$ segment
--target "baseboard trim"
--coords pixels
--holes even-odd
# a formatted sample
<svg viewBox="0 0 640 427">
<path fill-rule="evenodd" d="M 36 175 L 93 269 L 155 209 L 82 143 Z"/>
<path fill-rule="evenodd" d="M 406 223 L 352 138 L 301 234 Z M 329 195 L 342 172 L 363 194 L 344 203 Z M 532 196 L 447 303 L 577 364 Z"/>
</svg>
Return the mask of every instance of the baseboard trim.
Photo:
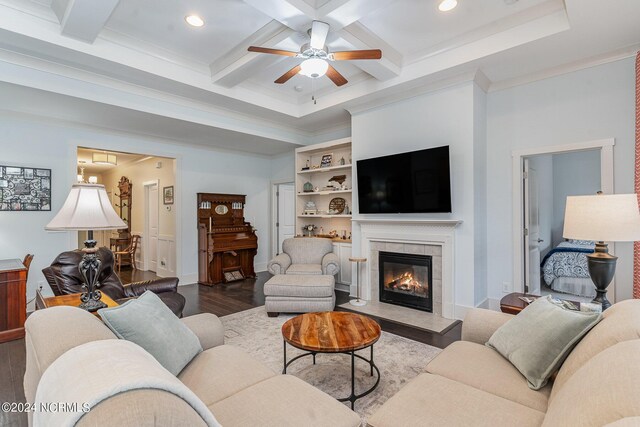
<svg viewBox="0 0 640 427">
<path fill-rule="evenodd" d="M 260 272 L 264 272 L 267 271 L 267 267 L 268 263 L 266 262 L 261 262 L 259 263 L 255 263 L 254 265 L 254 269 L 256 273 Z"/>
<path fill-rule="evenodd" d="M 191 274 L 186 274 L 181 276 L 180 279 L 179 284 L 180 286 L 184 285 L 197 284 L 198 282 L 198 275 L 197 273 L 193 273 Z"/>
</svg>

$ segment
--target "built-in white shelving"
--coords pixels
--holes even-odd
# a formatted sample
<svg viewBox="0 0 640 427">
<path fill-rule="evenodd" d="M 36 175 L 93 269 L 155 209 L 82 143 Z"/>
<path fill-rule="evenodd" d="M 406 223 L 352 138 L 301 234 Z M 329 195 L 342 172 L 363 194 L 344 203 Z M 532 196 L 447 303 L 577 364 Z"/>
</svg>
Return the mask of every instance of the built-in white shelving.
<svg viewBox="0 0 640 427">
<path fill-rule="evenodd" d="M 335 171 L 344 170 L 350 170 L 352 166 L 351 164 L 346 164 L 344 165 L 337 165 L 335 166 L 318 168 L 305 170 L 300 170 L 296 173 L 301 174 L 307 174 L 318 173 Z"/>
<path fill-rule="evenodd" d="M 301 192 L 297 193 L 299 197 L 300 196 L 320 196 L 337 194 L 341 194 L 352 193 L 352 189 L 347 189 L 349 190 L 331 190 L 315 192 Z"/>
</svg>

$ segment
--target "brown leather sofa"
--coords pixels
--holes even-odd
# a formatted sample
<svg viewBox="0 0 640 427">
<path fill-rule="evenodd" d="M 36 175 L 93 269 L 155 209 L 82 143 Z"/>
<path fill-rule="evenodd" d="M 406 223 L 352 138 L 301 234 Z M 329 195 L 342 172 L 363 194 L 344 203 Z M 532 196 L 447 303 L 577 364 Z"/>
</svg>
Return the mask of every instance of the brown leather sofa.
<svg viewBox="0 0 640 427">
<path fill-rule="evenodd" d="M 103 247 L 98 249 L 98 256 L 102 263 L 102 268 L 99 279 L 100 285 L 99 290 L 117 302 L 122 303 L 129 299 L 138 297 L 148 290 L 158 295 L 163 302 L 180 318 L 185 305 L 185 298 L 177 292 L 179 279 L 174 277 L 132 283 L 123 285 L 114 268 L 114 254 L 108 249 Z M 64 252 L 58 255 L 50 266 L 42 270 L 47 281 L 56 296 L 83 292 L 82 285 L 83 281 L 78 268 L 83 254 L 80 250 Z"/>
</svg>

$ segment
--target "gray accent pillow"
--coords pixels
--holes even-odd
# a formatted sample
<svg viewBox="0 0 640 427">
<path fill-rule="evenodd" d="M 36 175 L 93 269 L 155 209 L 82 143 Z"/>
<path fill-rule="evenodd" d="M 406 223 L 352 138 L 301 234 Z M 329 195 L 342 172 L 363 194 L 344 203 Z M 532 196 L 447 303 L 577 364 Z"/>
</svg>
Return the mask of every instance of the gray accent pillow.
<svg viewBox="0 0 640 427">
<path fill-rule="evenodd" d="M 550 295 L 538 299 L 498 329 L 491 337 L 486 345 L 494 349 L 507 359 L 525 376 L 531 389 L 538 390 L 545 386 L 551 376 L 561 365 L 573 348 L 586 333 L 601 320 L 601 313 L 585 312 L 570 310 L 555 302 Z"/>
<path fill-rule="evenodd" d="M 98 312 L 104 322 L 120 339 L 124 339 L 139 345 L 150 354 L 165 368 L 175 376 L 202 350 L 200 342 L 196 335 L 184 324 L 175 315 L 155 293 L 146 290 L 140 297 L 128 301 L 116 307 L 100 309 Z"/>
</svg>

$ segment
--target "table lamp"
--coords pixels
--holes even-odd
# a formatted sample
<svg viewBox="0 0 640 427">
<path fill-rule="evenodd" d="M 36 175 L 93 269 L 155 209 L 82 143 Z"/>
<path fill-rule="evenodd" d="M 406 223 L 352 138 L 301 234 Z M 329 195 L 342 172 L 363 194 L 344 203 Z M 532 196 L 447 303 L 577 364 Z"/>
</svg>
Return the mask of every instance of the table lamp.
<svg viewBox="0 0 640 427">
<path fill-rule="evenodd" d="M 596 287 L 596 296 L 592 301 L 601 304 L 603 311 L 612 305 L 606 297 L 607 288 L 613 278 L 615 273 L 617 257 L 609 254 L 607 242 L 628 242 L 640 240 L 640 213 L 636 194 L 624 194 L 604 195 L 600 192 L 598 195 L 582 196 L 567 196 L 564 224 L 563 237 L 570 239 L 595 241 L 595 252 L 587 255 L 589 274 Z"/>
<path fill-rule="evenodd" d="M 100 299 L 102 294 L 97 289 L 100 285 L 98 281 L 102 262 L 97 256 L 97 243 L 93 237 L 93 230 L 112 230 L 126 228 L 127 226 L 114 210 L 103 185 L 78 183 L 73 185 L 69 194 L 62 208 L 44 229 L 54 231 L 88 231 L 87 240 L 84 241 L 83 256 L 79 266 L 79 270 L 84 280 L 83 289 L 87 290 L 81 296 L 81 308 L 91 312 L 107 306 Z"/>
</svg>

